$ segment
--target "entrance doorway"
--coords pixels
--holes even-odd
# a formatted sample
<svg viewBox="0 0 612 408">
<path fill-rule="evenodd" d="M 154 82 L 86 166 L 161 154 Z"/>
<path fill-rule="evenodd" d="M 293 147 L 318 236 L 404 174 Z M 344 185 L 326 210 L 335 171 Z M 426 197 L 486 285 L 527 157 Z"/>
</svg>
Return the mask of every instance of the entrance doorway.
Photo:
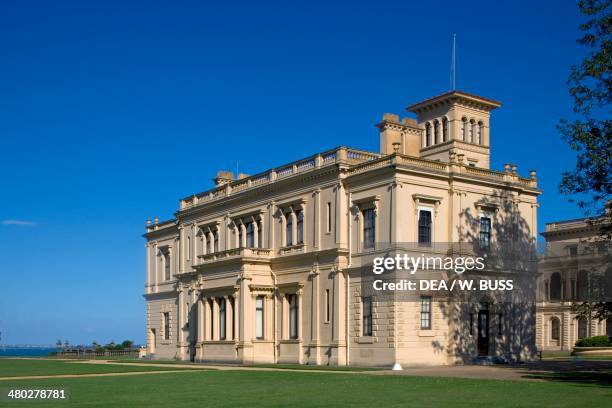
<svg viewBox="0 0 612 408">
<path fill-rule="evenodd" d="M 478 356 L 487 356 L 489 353 L 489 312 L 488 308 L 479 310 L 478 315 L 478 333 L 477 340 Z"/>
</svg>

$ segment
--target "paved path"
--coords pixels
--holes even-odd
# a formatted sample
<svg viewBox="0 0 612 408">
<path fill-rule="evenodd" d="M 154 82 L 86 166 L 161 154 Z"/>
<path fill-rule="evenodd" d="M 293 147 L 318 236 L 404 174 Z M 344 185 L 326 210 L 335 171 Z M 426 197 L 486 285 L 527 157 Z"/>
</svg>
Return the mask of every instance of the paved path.
<svg viewBox="0 0 612 408">
<path fill-rule="evenodd" d="M 0 377 L 0 380 L 9 380 L 51 378 L 66 378 L 148 374 L 190 372 L 201 370 L 239 371 L 273 371 L 290 372 L 365 375 L 401 375 L 431 377 L 438 377 L 484 379 L 542 381 L 542 379 L 533 378 L 533 375 L 556 373 L 566 371 L 602 371 L 607 372 L 612 369 L 612 361 L 582 361 L 578 362 L 572 361 L 545 361 L 513 366 L 506 365 L 488 366 L 477 366 L 473 365 L 457 366 L 408 367 L 401 371 L 382 370 L 370 371 L 352 371 L 305 369 L 291 369 L 229 365 L 191 364 L 170 364 L 174 368 L 181 368 L 181 370 L 170 370 L 135 372 L 92 374 L 80 374 L 15 377 Z M 168 368 L 169 364 L 151 362 L 119 363 L 112 360 L 70 360 L 76 364 L 90 364 L 143 366 Z"/>
</svg>

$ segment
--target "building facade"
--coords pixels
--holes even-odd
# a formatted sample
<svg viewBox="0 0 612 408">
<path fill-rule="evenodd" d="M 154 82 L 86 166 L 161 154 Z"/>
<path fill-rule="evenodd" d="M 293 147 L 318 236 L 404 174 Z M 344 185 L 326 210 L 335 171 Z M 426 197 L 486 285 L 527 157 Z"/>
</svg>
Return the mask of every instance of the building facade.
<svg viewBox="0 0 612 408">
<path fill-rule="evenodd" d="M 361 266 L 385 245 L 399 243 L 466 242 L 478 237 L 494 242 L 507 238 L 507 230 L 531 243 L 535 242 L 538 188 L 534 170 L 527 179 L 519 176 L 516 166 L 508 163 L 503 171 L 490 170 L 490 112 L 500 106 L 498 102 L 456 90 L 407 107 L 417 120 L 386 113 L 378 125 L 381 151 L 372 153 L 342 146 L 251 176 L 219 172 L 213 189 L 181 199 L 173 220 L 148 222 L 146 232 L 147 271 L 145 290 L 148 353 L 156 357 L 209 362 L 330 364 L 334 365 L 451 364 L 485 354 L 528 359 L 535 349 L 535 334 L 526 334 L 520 339 L 512 336 L 511 310 L 505 312 L 488 298 L 451 313 L 446 299 L 434 293 L 408 301 L 379 301 L 363 294 Z M 527 310 L 525 328 L 535 328 L 535 307 Z"/>
<path fill-rule="evenodd" d="M 610 296 L 612 292 L 612 270 L 609 264 L 610 243 L 599 239 L 599 226 L 587 218 L 583 218 L 550 223 L 546 224 L 546 230 L 540 234 L 546 239 L 546 251 L 540 262 L 538 281 L 537 318 L 537 346 L 539 350 L 547 350 L 570 351 L 577 341 L 583 338 L 601 335 L 612 336 L 612 319 L 602 320 L 579 317 L 572 309 L 572 305 L 586 301 L 593 297 L 590 301 L 602 301 L 602 295 L 608 297 L 607 301 L 611 301 Z"/>
</svg>

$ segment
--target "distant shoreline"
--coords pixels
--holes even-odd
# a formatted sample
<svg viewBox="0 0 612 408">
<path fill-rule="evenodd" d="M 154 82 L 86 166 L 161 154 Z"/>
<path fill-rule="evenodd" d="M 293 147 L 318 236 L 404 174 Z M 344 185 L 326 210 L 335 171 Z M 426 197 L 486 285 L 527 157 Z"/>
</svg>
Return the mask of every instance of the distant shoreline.
<svg viewBox="0 0 612 408">
<path fill-rule="evenodd" d="M 56 347 L 49 347 L 45 346 L 37 347 L 33 346 L 29 347 L 4 347 L 0 346 L 0 357 L 38 357 L 47 356 L 51 353 L 56 351 Z"/>
</svg>

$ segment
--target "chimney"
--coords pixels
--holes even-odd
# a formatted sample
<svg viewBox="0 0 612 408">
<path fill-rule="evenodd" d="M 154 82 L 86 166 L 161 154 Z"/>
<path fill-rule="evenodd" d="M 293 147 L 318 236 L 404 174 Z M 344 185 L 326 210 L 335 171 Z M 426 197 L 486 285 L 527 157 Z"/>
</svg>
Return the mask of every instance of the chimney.
<svg viewBox="0 0 612 408">
<path fill-rule="evenodd" d="M 217 187 L 230 183 L 234 180 L 234 176 L 233 172 L 229 171 L 218 171 L 217 175 L 213 180 L 215 184 L 216 188 Z"/>
<path fill-rule="evenodd" d="M 422 131 L 418 126 L 415 120 L 410 118 L 406 118 L 400 119 L 397 114 L 385 113 L 380 123 L 376 125 L 380 131 L 380 152 L 383 154 L 389 154 L 398 153 L 418 157 L 420 148 Z"/>
</svg>

